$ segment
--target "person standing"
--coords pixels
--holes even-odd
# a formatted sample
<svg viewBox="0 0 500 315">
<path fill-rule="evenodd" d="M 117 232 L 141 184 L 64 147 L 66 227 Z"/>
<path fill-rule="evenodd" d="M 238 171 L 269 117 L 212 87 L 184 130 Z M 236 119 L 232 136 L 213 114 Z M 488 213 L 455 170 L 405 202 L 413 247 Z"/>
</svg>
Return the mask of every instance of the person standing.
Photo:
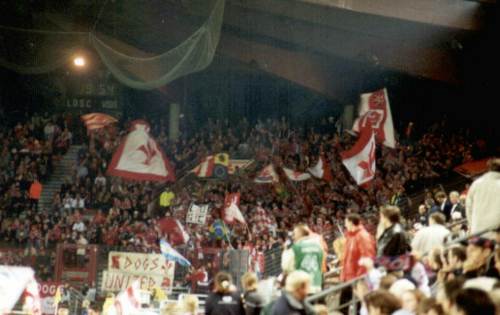
<svg viewBox="0 0 500 315">
<path fill-rule="evenodd" d="M 342 264 L 342 269 L 340 277 L 341 281 L 348 281 L 358 277 L 366 273 L 367 271 L 364 266 L 359 265 L 360 259 L 365 258 L 374 259 L 376 254 L 375 241 L 372 235 L 368 233 L 361 223 L 361 217 L 357 214 L 348 214 L 345 220 L 345 223 L 347 231 L 345 235 L 346 239 L 344 250 Z"/>
<path fill-rule="evenodd" d="M 205 315 L 244 315 L 245 312 L 240 294 L 232 283 L 232 277 L 228 273 L 220 272 L 215 276 L 214 283 L 214 290 L 207 298 L 205 306 Z"/>
<path fill-rule="evenodd" d="M 285 314 L 292 315 L 306 315 L 307 313 L 304 303 L 304 301 L 310 291 L 311 277 L 309 274 L 301 270 L 296 270 L 289 274 L 286 279 L 285 288 L 282 293 L 281 297 L 277 299 L 272 308 L 271 313 L 273 315 L 281 315 Z"/>
<path fill-rule="evenodd" d="M 383 206 L 380 211 L 380 223 L 383 230 L 377 241 L 377 257 L 385 256 L 392 257 L 404 255 L 410 251 L 410 247 L 407 235 L 403 227 L 400 223 L 400 211 L 398 207 L 394 206 Z"/>
<path fill-rule="evenodd" d="M 311 293 L 316 293 L 321 291 L 323 281 L 322 268 L 324 252 L 322 247 L 315 236 L 310 234 L 312 233 L 306 224 L 299 224 L 294 227 L 292 236 L 294 242 L 289 249 L 285 250 L 282 255 L 282 268 L 285 273 L 289 274 L 293 271 L 300 270 L 307 272 L 312 277 Z"/>
<path fill-rule="evenodd" d="M 433 248 L 440 247 L 443 245 L 446 239 L 450 235 L 450 231 L 444 226 L 446 218 L 442 213 L 437 212 L 432 214 L 429 218 L 429 226 L 425 227 L 419 230 L 415 235 L 411 243 L 412 251 L 418 255 L 419 257 L 431 251 Z"/>
<path fill-rule="evenodd" d="M 466 213 L 467 219 L 470 229 L 470 233 L 472 234 L 491 228 L 497 228 L 500 224 L 500 168 L 500 158 L 495 158 L 488 161 L 489 171 L 473 182 L 467 194 L 466 205 Z"/>
</svg>

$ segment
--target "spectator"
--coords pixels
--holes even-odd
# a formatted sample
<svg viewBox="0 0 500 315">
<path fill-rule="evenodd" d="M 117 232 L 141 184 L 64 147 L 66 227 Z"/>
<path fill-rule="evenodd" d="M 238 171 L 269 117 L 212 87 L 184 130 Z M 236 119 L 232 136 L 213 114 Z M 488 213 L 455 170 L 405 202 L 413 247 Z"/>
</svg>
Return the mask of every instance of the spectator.
<svg viewBox="0 0 500 315">
<path fill-rule="evenodd" d="M 392 294 L 386 291 L 381 290 L 377 290 L 367 294 L 364 298 L 364 303 L 368 312 L 368 315 L 390 315 L 397 311 L 397 310 L 401 308 L 401 302 Z"/>
<path fill-rule="evenodd" d="M 456 212 L 462 213 L 460 214 L 462 215 L 460 216 L 465 217 L 466 213 L 465 212 L 465 207 L 461 204 L 460 199 L 460 195 L 458 191 L 453 191 L 449 193 L 449 198 L 451 205 L 450 214 L 450 218 L 454 216 L 452 215 Z"/>
<path fill-rule="evenodd" d="M 473 182 L 468 191 L 466 205 L 467 219 L 469 224 L 470 230 L 472 234 L 491 228 L 497 228 L 500 224 L 500 212 L 492 209 L 500 209 L 500 158 L 496 158 L 489 161 L 489 171 Z"/>
<path fill-rule="evenodd" d="M 444 226 L 445 222 L 445 216 L 440 213 L 433 213 L 429 219 L 429 226 L 421 229 L 416 233 L 411 243 L 412 251 L 419 256 L 421 256 L 429 252 L 434 248 L 442 246 L 450 233 L 450 231 Z"/>
<path fill-rule="evenodd" d="M 272 308 L 271 314 L 274 315 L 290 314 L 305 315 L 307 314 L 305 307 L 303 303 L 307 295 L 310 290 L 309 286 L 311 285 L 311 275 L 301 270 L 296 270 L 289 274 L 286 279 L 285 289 L 282 293 L 282 295 L 274 304 Z"/>
<path fill-rule="evenodd" d="M 302 270 L 310 274 L 312 281 L 310 293 L 320 292 L 322 288 L 322 275 L 323 253 L 323 249 L 316 239 L 310 237 L 310 231 L 306 224 L 299 224 L 294 227 L 293 232 L 293 239 L 294 243 L 292 244 L 291 248 L 284 251 L 282 257 L 282 267 L 283 271 L 290 273 L 295 270 Z"/>
<path fill-rule="evenodd" d="M 481 290 L 475 289 L 462 289 L 454 296 L 453 300 L 450 314 L 455 315 L 474 315 L 478 314 L 485 315 L 496 315 L 496 310 L 495 305 L 487 293 Z"/>
<path fill-rule="evenodd" d="M 244 291 L 243 296 L 243 301 L 246 315 L 259 315 L 264 305 L 264 299 L 257 291 L 258 277 L 253 273 L 245 273 L 242 278 L 242 286 Z"/>
<path fill-rule="evenodd" d="M 232 278 L 228 273 L 220 272 L 215 276 L 214 283 L 214 290 L 207 298 L 205 306 L 205 315 L 243 315 L 245 312 L 241 298 L 241 297 L 232 283 Z"/>
<path fill-rule="evenodd" d="M 380 211 L 380 221 L 383 231 L 377 241 L 377 257 L 386 256 L 394 257 L 406 254 L 410 249 L 407 236 L 405 231 L 400 223 L 400 213 L 399 208 L 392 206 L 383 206 Z"/>
</svg>

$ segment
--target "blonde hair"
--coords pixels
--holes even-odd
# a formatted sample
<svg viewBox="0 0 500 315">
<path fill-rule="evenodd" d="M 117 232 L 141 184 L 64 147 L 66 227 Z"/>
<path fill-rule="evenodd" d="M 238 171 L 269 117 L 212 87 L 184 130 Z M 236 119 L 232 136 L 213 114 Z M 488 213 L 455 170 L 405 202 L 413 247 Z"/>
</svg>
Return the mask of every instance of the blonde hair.
<svg viewBox="0 0 500 315">
<path fill-rule="evenodd" d="M 248 272 L 244 274 L 241 280 L 242 286 L 244 290 L 248 291 L 252 291 L 257 289 L 258 279 L 255 273 L 249 272 Z"/>
<path fill-rule="evenodd" d="M 189 295 L 184 296 L 184 297 L 181 301 L 181 307 L 182 311 L 186 312 L 193 315 L 196 315 L 198 310 L 199 300 L 197 296 L 189 294 Z"/>
<path fill-rule="evenodd" d="M 296 270 L 291 273 L 287 276 L 285 286 L 285 290 L 289 292 L 294 292 L 298 289 L 311 283 L 311 276 L 307 273 L 304 271 L 300 270 Z"/>
</svg>

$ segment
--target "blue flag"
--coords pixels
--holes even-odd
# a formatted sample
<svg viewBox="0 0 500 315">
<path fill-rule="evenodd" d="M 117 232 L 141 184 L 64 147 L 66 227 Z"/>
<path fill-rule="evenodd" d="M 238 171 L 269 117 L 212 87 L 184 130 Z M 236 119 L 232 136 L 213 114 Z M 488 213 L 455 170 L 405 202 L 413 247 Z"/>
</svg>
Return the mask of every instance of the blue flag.
<svg viewBox="0 0 500 315">
<path fill-rule="evenodd" d="M 174 261 L 178 263 L 183 266 L 191 266 L 191 263 L 184 257 L 178 252 L 174 249 L 171 246 L 168 242 L 163 239 L 161 240 L 160 241 L 160 248 L 161 252 L 167 260 Z"/>
</svg>

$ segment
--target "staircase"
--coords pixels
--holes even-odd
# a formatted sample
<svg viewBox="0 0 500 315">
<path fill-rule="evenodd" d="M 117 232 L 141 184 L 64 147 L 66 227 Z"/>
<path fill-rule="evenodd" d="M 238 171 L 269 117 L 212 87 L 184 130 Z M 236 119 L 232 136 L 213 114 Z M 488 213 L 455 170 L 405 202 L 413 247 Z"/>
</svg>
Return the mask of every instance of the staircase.
<svg viewBox="0 0 500 315">
<path fill-rule="evenodd" d="M 64 182 L 64 177 L 71 176 L 73 168 L 77 159 L 77 154 L 81 147 L 80 145 L 72 145 L 67 152 L 60 161 L 55 163 L 54 167 L 54 171 L 51 175 L 49 179 L 43 184 L 43 188 L 41 196 L 39 202 L 39 209 L 49 209 L 51 205 L 54 194 L 59 190 L 61 186 Z"/>
</svg>

